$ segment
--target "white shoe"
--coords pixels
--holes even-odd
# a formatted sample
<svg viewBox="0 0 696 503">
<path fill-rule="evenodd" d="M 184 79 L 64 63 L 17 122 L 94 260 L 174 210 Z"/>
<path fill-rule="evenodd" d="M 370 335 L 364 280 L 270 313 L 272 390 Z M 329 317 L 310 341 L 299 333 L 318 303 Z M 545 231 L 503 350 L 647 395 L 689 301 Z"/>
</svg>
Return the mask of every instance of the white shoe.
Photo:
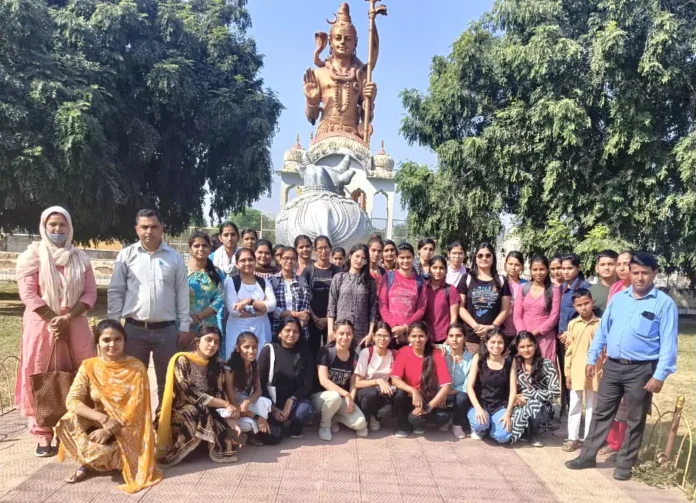
<svg viewBox="0 0 696 503">
<path fill-rule="evenodd" d="M 377 419 L 373 417 L 371 417 L 369 421 L 369 429 L 372 431 L 379 431 L 381 427 L 380 421 Z"/>
<path fill-rule="evenodd" d="M 425 430 L 421 428 L 414 428 L 413 431 L 414 434 L 419 435 L 423 435 L 425 432 Z"/>
<path fill-rule="evenodd" d="M 401 430 L 397 430 L 395 434 L 396 437 L 399 438 L 407 438 L 409 434 L 407 431 Z"/>
<path fill-rule="evenodd" d="M 449 422 L 445 424 L 444 424 L 439 427 L 439 430 L 443 432 L 449 431 L 450 427 L 450 423 Z"/>
<path fill-rule="evenodd" d="M 327 441 L 331 441 L 332 439 L 332 435 L 331 428 L 327 427 L 320 427 L 318 431 L 318 435 L 321 440 Z"/>
<path fill-rule="evenodd" d="M 337 433 L 340 431 L 340 427 L 338 423 L 339 422 L 332 422 L 330 430 L 333 433 Z"/>
<path fill-rule="evenodd" d="M 482 437 L 478 434 L 476 432 L 472 431 L 470 435 L 470 438 L 474 440 L 482 440 L 483 437 Z"/>
<path fill-rule="evenodd" d="M 453 425 L 452 428 L 452 432 L 455 437 L 459 439 L 465 439 L 466 435 L 462 427 L 458 425 Z"/>
<path fill-rule="evenodd" d="M 363 438 L 368 436 L 368 428 L 366 427 L 363 428 L 358 430 L 356 430 L 356 435 L 359 437 Z"/>
</svg>

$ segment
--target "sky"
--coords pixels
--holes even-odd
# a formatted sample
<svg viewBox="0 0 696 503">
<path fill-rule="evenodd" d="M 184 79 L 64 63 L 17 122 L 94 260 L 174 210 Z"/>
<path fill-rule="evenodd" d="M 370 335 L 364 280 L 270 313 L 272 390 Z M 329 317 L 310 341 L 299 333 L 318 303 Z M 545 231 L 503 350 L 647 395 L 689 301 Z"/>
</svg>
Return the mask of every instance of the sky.
<svg viewBox="0 0 696 503">
<path fill-rule="evenodd" d="M 409 160 L 430 165 L 436 165 L 436 157 L 431 150 L 416 145 L 410 146 L 398 132 L 405 112 L 398 94 L 404 89 L 415 88 L 423 92 L 427 91 L 432 58 L 436 55 L 448 55 L 454 42 L 472 21 L 491 8 L 493 0 L 385 0 L 389 15 L 376 18 L 380 37 L 380 54 L 373 76 L 378 88 L 372 142 L 373 154 L 379 149 L 380 141 L 384 140 L 386 150 L 398 163 Z M 284 107 L 272 148 L 273 168 L 278 171 L 282 166 L 284 152 L 294 144 L 296 133 L 300 134 L 302 145 L 306 148 L 309 142 L 309 134 L 315 128 L 305 119 L 302 80 L 305 70 L 310 67 L 314 68 L 313 55 L 315 48 L 314 33 L 318 31 L 328 32 L 330 27 L 325 19 L 332 19 L 341 4 L 340 0 L 249 0 L 248 8 L 252 19 L 250 34 L 256 41 L 258 50 L 264 57 L 264 67 L 261 72 L 265 85 L 276 93 Z M 358 31 L 358 55 L 362 61 L 367 61 L 367 11 L 369 4 L 363 0 L 348 1 L 351 8 L 351 17 Z M 264 196 L 253 207 L 265 212 L 277 213 L 280 209 L 280 177 L 275 174 L 271 196 Z M 406 216 L 397 193 L 394 218 L 403 220 Z M 386 217 L 386 208 L 376 203 L 373 217 Z M 328 55 L 328 47 L 323 56 Z"/>
</svg>

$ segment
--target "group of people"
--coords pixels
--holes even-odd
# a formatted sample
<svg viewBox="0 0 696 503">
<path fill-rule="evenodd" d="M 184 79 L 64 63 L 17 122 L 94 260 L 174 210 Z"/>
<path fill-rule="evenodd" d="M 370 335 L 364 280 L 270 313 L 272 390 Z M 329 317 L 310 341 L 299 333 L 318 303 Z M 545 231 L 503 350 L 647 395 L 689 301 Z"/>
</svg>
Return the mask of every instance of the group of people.
<svg viewBox="0 0 696 503">
<path fill-rule="evenodd" d="M 459 439 L 489 437 L 500 444 L 524 441 L 541 448 L 540 434 L 552 425 L 556 400 L 569 418 L 565 451 L 581 449 L 580 456 L 567 464 L 573 470 L 592 466 L 600 448 L 618 450 L 616 478 L 627 479 L 636 460 L 651 396 L 676 369 L 677 313 L 675 302 L 653 286 L 658 264 L 650 254 L 606 250 L 596 257 L 597 284 L 586 283 L 577 255 L 523 257 L 517 250 L 509 253 L 500 272 L 494 247 L 485 242 L 474 249 L 471 269 L 465 267 L 466 249 L 459 241 L 447 245 L 447 256 L 437 255 L 434 239 L 422 239 L 415 248 L 376 236 L 346 251 L 333 249 L 329 237 L 298 236 L 292 246 L 273 244 L 230 222 L 223 223 L 214 239 L 200 230 L 190 236 L 188 261 L 163 241 L 163 223 L 155 210 L 141 210 L 136 217 L 137 242 L 119 252 L 108 290 L 108 317 L 91 333 L 84 315 L 96 302 L 95 278 L 86 253 L 72 246 L 72 223 L 67 210 L 55 206 L 42 212 L 38 240 L 18 259 L 17 280 L 25 310 L 17 401 L 38 441 L 36 455 L 49 456 L 57 452 L 52 443 L 55 430 L 61 459 L 67 454 L 81 466 L 67 480 L 76 483 L 95 471 L 122 470 L 125 491 L 134 492 L 162 480 L 158 466 L 175 465 L 205 441 L 212 461 L 234 462 L 243 444 L 274 444 L 286 437 L 299 438 L 318 414 L 318 437 L 328 442 L 342 426 L 362 437 L 381 428 L 384 418 L 395 416 L 397 438 L 424 434 L 428 421 Z M 37 424 L 30 376 L 53 369 L 78 371 L 66 402 L 67 412 L 54 428 Z M 159 405 L 153 419 L 146 369 L 153 355 Z M 528 265 L 531 281 L 521 277 Z M 584 408 L 585 429 L 579 432 Z"/>
</svg>

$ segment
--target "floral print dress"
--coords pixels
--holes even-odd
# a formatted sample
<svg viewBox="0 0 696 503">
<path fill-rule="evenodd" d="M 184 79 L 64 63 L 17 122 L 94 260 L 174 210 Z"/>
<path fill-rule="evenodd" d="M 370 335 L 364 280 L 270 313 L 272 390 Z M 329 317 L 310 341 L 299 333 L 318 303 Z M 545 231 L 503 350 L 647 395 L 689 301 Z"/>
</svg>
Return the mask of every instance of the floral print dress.
<svg viewBox="0 0 696 503">
<path fill-rule="evenodd" d="M 224 295 L 223 285 L 224 275 L 218 271 L 221 279 L 217 285 L 206 271 L 197 271 L 189 269 L 188 272 L 189 297 L 190 313 L 193 314 L 203 311 L 205 308 L 210 307 L 215 310 L 215 314 L 204 319 L 203 322 L 217 327 L 222 331 L 221 321 L 218 315 L 223 309 L 224 305 Z M 198 328 L 198 324 L 192 324 L 190 329 L 195 332 Z M 224 336 L 221 345 L 221 354 L 224 354 Z"/>
</svg>

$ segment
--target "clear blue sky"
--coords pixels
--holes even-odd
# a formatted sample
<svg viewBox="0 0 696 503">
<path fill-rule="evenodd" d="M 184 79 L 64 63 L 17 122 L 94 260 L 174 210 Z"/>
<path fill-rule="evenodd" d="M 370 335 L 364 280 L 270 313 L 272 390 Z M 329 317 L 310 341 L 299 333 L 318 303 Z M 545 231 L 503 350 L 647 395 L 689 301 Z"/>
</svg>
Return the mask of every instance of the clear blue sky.
<svg viewBox="0 0 696 503">
<path fill-rule="evenodd" d="M 374 125 L 373 153 L 378 150 L 380 141 L 384 139 L 386 150 L 398 163 L 407 160 L 434 165 L 437 159 L 430 150 L 416 146 L 411 147 L 399 134 L 400 123 L 405 114 L 398 94 L 407 87 L 427 91 L 432 56 L 449 54 L 453 43 L 472 21 L 491 8 L 493 0 L 385 0 L 389 14 L 377 20 L 381 40 L 379 60 L 373 77 L 378 87 Z M 266 86 L 277 93 L 284 107 L 272 148 L 274 169 L 281 169 L 284 151 L 293 146 L 296 133 L 300 133 L 302 146 L 307 147 L 312 126 L 305 118 L 302 76 L 307 67 L 313 67 L 314 35 L 316 31 L 328 32 L 330 27 L 325 20 L 332 19 L 340 4 L 341 0 L 250 0 L 248 7 L 252 17 L 251 35 L 256 39 L 259 52 L 265 56 L 265 65 L 261 72 Z M 353 0 L 349 2 L 352 19 L 358 30 L 358 55 L 365 62 L 367 58 L 367 1 Z M 280 177 L 274 174 L 274 182 L 271 196 L 262 198 L 254 207 L 265 212 L 279 212 L 280 190 Z M 395 218 L 405 217 L 397 195 Z M 386 217 L 386 209 L 375 207 L 375 217 Z"/>
</svg>

